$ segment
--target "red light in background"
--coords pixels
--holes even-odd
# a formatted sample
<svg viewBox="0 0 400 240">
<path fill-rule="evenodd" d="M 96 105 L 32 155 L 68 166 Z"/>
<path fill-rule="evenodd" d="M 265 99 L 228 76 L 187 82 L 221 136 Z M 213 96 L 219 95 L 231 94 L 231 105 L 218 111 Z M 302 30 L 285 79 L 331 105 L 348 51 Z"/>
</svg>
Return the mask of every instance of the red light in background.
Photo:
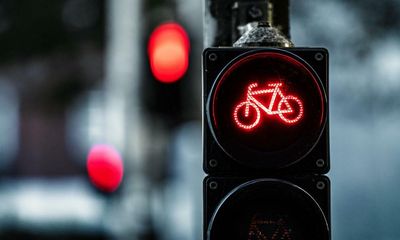
<svg viewBox="0 0 400 240">
<path fill-rule="evenodd" d="M 122 159 L 118 152 L 112 147 L 107 145 L 94 145 L 91 149 L 88 155 L 87 160 L 87 169 L 89 177 L 92 183 L 98 188 L 103 191 L 108 192 L 112 192 L 116 190 L 122 181 L 123 175 L 123 164 Z"/>
<path fill-rule="evenodd" d="M 298 97 L 291 95 L 285 95 L 281 89 L 283 87 L 283 83 L 276 82 L 274 83 L 268 83 L 266 88 L 261 88 L 255 89 L 259 85 L 256 83 L 251 83 L 247 88 L 246 100 L 236 105 L 233 114 L 233 118 L 238 127 L 246 130 L 250 130 L 257 126 L 260 122 L 260 109 L 268 115 L 278 115 L 283 122 L 290 125 L 296 123 L 302 118 L 304 110 L 302 101 Z M 263 102 L 256 98 L 256 96 L 263 96 L 271 94 L 271 99 L 269 103 L 265 104 Z M 280 102 L 276 103 L 278 98 Z"/>
<path fill-rule="evenodd" d="M 165 23 L 157 27 L 152 33 L 151 33 L 148 46 L 148 52 L 151 70 L 155 78 L 161 82 L 166 83 L 172 83 L 178 81 L 187 71 L 189 63 L 189 58 L 190 42 L 186 32 L 178 23 Z"/>
</svg>

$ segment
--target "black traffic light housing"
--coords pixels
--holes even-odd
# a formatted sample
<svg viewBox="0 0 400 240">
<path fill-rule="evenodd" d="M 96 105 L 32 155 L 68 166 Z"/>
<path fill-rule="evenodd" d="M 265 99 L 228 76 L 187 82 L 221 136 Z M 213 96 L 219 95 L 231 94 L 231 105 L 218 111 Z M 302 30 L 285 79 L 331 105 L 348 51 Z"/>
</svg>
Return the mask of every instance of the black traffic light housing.
<svg viewBox="0 0 400 240">
<path fill-rule="evenodd" d="M 327 173 L 330 167 L 329 160 L 329 142 L 328 95 L 328 53 L 326 49 L 320 48 L 287 48 L 283 49 L 265 48 L 234 48 L 209 48 L 204 51 L 203 56 L 203 97 L 204 113 L 203 117 L 204 155 L 203 167 L 205 172 L 209 174 L 230 175 L 253 175 L 258 174 L 263 175 L 267 173 L 272 174 L 295 173 L 316 173 L 320 174 Z M 280 166 L 275 166 L 269 165 L 264 167 L 257 163 L 267 160 L 272 160 L 268 155 L 259 157 L 262 158 L 255 164 L 247 164 L 240 160 L 249 158 L 246 156 L 236 156 L 236 159 L 230 155 L 230 150 L 225 149 L 219 141 L 213 129 L 211 109 L 213 89 L 215 89 L 224 72 L 243 57 L 250 56 L 260 52 L 274 52 L 286 54 L 299 60 L 311 70 L 319 83 L 325 99 L 324 110 L 323 116 L 324 120 L 318 135 L 314 137 L 314 141 L 308 141 L 314 146 L 309 146 L 310 151 L 305 152 L 299 159 L 290 163 Z M 277 151 L 275 157 L 282 153 Z"/>
<path fill-rule="evenodd" d="M 259 47 L 243 48 L 222 47 L 205 49 L 203 54 L 203 168 L 208 175 L 204 181 L 204 240 L 232 239 L 236 240 L 277 239 L 311 239 L 330 240 L 330 183 L 328 177 L 321 175 L 328 172 L 330 167 L 329 150 L 328 63 L 328 51 L 323 48 L 275 48 Z"/>
<path fill-rule="evenodd" d="M 245 177 L 206 177 L 203 183 L 204 195 L 204 230 L 203 235 L 205 240 L 222 239 L 231 239 L 235 240 L 248 239 L 282 239 L 286 240 L 293 239 L 299 240 L 316 239 L 330 239 L 330 182 L 328 178 L 324 176 L 313 175 L 315 176 L 304 176 L 272 178 L 261 178 L 257 179 Z M 252 219 L 257 216 L 265 219 L 259 219 L 266 221 L 280 223 L 281 226 L 269 226 L 269 229 L 264 229 L 265 238 L 251 238 Z M 280 238 L 271 238 L 273 233 L 278 234 Z M 305 224 L 300 227 L 296 226 L 299 222 Z M 288 236 L 284 237 L 285 231 L 288 231 Z M 279 227 L 285 227 L 287 230 L 279 229 Z M 263 211 L 268 213 L 263 216 Z M 248 188 L 253 188 L 249 192 Z M 254 214 L 255 210 L 259 214 Z M 264 206 L 268 208 L 263 210 Z"/>
</svg>

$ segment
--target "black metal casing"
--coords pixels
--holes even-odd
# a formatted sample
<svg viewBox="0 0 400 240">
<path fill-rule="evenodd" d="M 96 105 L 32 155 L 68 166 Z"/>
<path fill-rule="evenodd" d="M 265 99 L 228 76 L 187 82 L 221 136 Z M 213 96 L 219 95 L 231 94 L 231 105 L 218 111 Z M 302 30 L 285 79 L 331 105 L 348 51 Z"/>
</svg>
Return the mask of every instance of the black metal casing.
<svg viewBox="0 0 400 240">
<path fill-rule="evenodd" d="M 251 182 L 260 180 L 286 182 L 301 189 L 315 204 L 326 221 L 329 237 L 323 239 L 330 239 L 330 182 L 328 177 L 324 176 L 330 169 L 329 146 L 329 117 L 328 52 L 325 48 L 282 48 L 282 49 L 262 47 L 241 48 L 225 47 L 205 49 L 203 53 L 203 168 L 207 175 L 203 182 L 204 220 L 204 240 L 211 240 L 209 231 L 214 219 L 227 199 L 241 186 Z M 318 78 L 320 82 L 320 86 L 323 90 L 326 97 L 325 114 L 325 122 L 315 143 L 312 143 L 311 150 L 300 159 L 285 167 L 274 168 L 246 165 L 231 156 L 218 141 L 217 137 L 214 133 L 209 110 L 210 98 L 220 76 L 228 66 L 243 56 L 263 51 L 279 51 L 286 52 L 299 59 L 309 67 Z"/>
<path fill-rule="evenodd" d="M 203 239 L 208 240 L 207 235 L 207 230 L 209 232 L 210 222 L 214 214 L 218 213 L 220 205 L 225 197 L 231 192 L 240 185 L 249 181 L 254 180 L 254 178 L 246 177 L 213 177 L 207 176 L 203 182 L 203 213 L 204 211 L 203 220 Z M 287 181 L 299 187 L 308 193 L 318 204 L 328 224 L 328 228 L 331 229 L 331 208 L 330 181 L 328 177 L 321 175 L 314 175 L 312 176 L 284 177 L 274 178 L 272 179 Z M 322 189 L 317 185 L 322 183 L 324 184 Z"/>
<path fill-rule="evenodd" d="M 203 154 L 204 158 L 203 165 L 204 171 L 208 174 L 212 175 L 237 176 L 271 175 L 294 174 L 298 173 L 323 174 L 328 172 L 330 168 L 329 149 L 329 111 L 328 104 L 326 107 L 326 120 L 325 125 L 318 140 L 313 148 L 304 158 L 292 165 L 281 169 L 255 168 L 241 164 L 236 161 L 232 161 L 232 158 L 223 149 L 213 135 L 209 120 L 209 114 L 207 106 L 210 92 L 221 71 L 233 60 L 245 53 L 272 49 L 270 48 L 237 48 L 228 47 L 224 48 L 209 48 L 204 51 L 203 56 L 203 107 L 204 111 L 203 120 Z M 282 50 L 292 53 L 305 61 L 313 69 L 320 79 L 326 95 L 328 99 L 328 53 L 326 49 L 322 48 L 285 48 Z M 322 54 L 323 60 L 316 60 L 316 54 Z M 210 54 L 215 54 L 217 59 L 210 60 Z"/>
</svg>

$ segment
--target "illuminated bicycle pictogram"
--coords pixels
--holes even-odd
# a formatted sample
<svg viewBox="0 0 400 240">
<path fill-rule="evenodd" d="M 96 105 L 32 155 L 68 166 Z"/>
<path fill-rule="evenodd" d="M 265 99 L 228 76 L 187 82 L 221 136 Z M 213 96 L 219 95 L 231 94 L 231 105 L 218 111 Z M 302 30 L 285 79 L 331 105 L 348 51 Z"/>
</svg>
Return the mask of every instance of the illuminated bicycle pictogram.
<svg viewBox="0 0 400 240">
<path fill-rule="evenodd" d="M 302 101 L 298 97 L 291 95 L 285 95 L 281 89 L 284 83 L 276 82 L 267 84 L 268 88 L 262 89 L 254 89 L 258 87 L 258 83 L 251 83 L 248 87 L 246 100 L 240 103 L 235 107 L 233 115 L 236 124 L 239 127 L 246 130 L 250 130 L 256 127 L 260 122 L 261 116 L 260 109 L 264 111 L 268 115 L 278 115 L 283 122 L 287 124 L 293 124 L 299 121 L 303 116 L 304 109 Z M 254 97 L 267 94 L 272 94 L 272 96 L 268 107 Z M 238 113 L 244 113 L 244 117 L 240 118 Z M 277 101 L 277 96 L 280 100 L 275 107 Z M 253 109 L 253 111 L 249 110 Z"/>
</svg>

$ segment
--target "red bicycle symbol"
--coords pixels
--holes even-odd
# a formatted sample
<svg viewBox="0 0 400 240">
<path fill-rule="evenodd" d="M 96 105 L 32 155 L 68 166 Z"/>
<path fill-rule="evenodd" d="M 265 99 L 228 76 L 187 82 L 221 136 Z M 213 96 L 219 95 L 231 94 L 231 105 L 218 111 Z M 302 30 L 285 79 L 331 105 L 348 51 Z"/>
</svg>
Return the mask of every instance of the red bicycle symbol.
<svg viewBox="0 0 400 240">
<path fill-rule="evenodd" d="M 249 130 L 255 127 L 259 124 L 261 116 L 260 109 L 264 111 L 268 115 L 278 115 L 283 122 L 289 124 L 295 123 L 301 119 L 303 115 L 303 104 L 300 99 L 294 96 L 290 95 L 285 96 L 281 89 L 282 83 L 269 83 L 268 86 L 270 88 L 262 89 L 258 89 L 254 90 L 258 85 L 257 83 L 253 83 L 248 86 L 247 95 L 246 101 L 241 102 L 235 107 L 233 116 L 236 123 L 239 127 L 244 129 Z M 272 97 L 268 107 L 255 98 L 255 96 L 268 94 L 272 93 Z M 278 104 L 275 111 L 274 108 L 277 96 L 281 99 Z M 243 116 L 239 117 L 240 112 Z M 254 111 L 250 111 L 251 108 Z M 256 114 L 255 116 L 252 114 Z"/>
</svg>

